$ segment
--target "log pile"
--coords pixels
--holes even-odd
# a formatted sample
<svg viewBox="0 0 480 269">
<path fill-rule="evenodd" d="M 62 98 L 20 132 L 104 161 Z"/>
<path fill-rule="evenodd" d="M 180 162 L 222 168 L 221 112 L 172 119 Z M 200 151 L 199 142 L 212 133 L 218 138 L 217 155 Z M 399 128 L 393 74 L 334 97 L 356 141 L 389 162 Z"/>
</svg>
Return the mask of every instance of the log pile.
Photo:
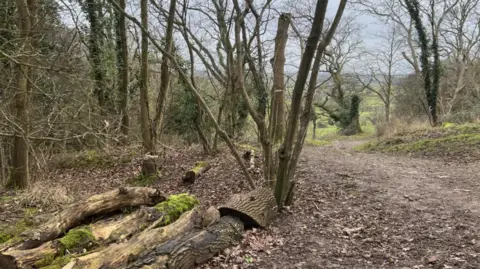
<svg viewBox="0 0 480 269">
<path fill-rule="evenodd" d="M 167 199 L 156 190 L 147 188 L 124 188 L 92 197 L 84 201 L 73 204 L 52 216 L 49 221 L 25 233 L 22 238 L 13 240 L 4 245 L 0 253 L 0 269 L 60 268 L 67 269 L 151 268 L 188 269 L 206 261 L 225 249 L 240 242 L 244 229 L 252 226 L 265 227 L 275 216 L 276 210 L 275 201 L 271 189 L 260 188 L 248 193 L 235 195 L 223 205 L 217 208 L 211 208 L 202 214 L 196 207 L 199 201 L 187 194 L 172 195 Z M 131 214 L 118 216 L 113 213 L 125 208 L 135 208 Z M 101 219 L 102 213 L 108 217 Z"/>
</svg>

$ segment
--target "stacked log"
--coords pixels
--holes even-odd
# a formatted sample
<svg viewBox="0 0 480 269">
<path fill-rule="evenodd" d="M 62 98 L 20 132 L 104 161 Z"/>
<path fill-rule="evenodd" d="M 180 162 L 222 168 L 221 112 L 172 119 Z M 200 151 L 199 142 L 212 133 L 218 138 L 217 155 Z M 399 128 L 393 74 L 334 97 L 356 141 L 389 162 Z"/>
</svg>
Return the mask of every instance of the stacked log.
<svg viewBox="0 0 480 269">
<path fill-rule="evenodd" d="M 0 269 L 23 269 L 40 268 L 55 264 L 56 268 L 70 269 L 149 268 L 189 269 L 206 261 L 226 248 L 238 244 L 241 240 L 244 229 L 254 226 L 259 227 L 266 227 L 276 215 L 276 205 L 271 189 L 259 188 L 249 193 L 237 194 L 220 207 L 206 210 L 215 217 L 208 216 L 208 225 L 201 222 L 206 220 L 195 207 L 196 203 L 188 203 L 188 195 L 171 196 L 165 201 L 156 203 L 166 199 L 158 191 L 146 188 L 124 188 L 119 190 L 95 196 L 87 200 L 73 204 L 57 214 L 48 222 L 27 232 L 23 240 L 0 253 Z M 122 208 L 145 205 L 128 216 L 84 224 L 89 216 L 100 216 Z M 80 245 L 70 244 L 67 239 L 71 235 L 82 240 Z M 58 229 L 69 230 L 66 235 Z M 120 195 L 126 199 L 119 199 Z"/>
</svg>

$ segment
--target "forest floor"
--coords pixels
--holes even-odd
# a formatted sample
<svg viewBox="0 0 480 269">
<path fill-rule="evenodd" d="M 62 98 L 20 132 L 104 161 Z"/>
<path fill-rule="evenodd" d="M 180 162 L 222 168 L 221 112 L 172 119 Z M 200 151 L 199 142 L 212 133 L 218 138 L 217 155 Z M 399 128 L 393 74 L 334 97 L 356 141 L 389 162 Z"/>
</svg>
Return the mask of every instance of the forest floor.
<svg viewBox="0 0 480 269">
<path fill-rule="evenodd" d="M 286 210 L 267 228 L 247 231 L 241 245 L 231 248 L 198 268 L 353 268 L 476 268 L 480 268 L 480 167 L 478 159 L 464 162 L 446 159 L 427 159 L 372 153 L 357 152 L 352 148 L 366 141 L 335 141 L 328 146 L 316 147 L 306 147 L 303 152 L 296 175 L 298 186 L 294 205 Z M 198 149 L 167 151 L 161 180 L 153 185 L 170 194 L 188 191 L 197 196 L 204 207 L 220 204 L 234 193 L 245 192 L 247 186 L 233 158 L 226 152 L 213 156 L 203 156 Z M 128 184 L 138 171 L 138 162 L 133 161 L 106 168 L 60 168 L 50 171 L 46 181 L 37 182 L 35 190 L 22 198 L 0 191 L 0 224 L 11 224 L 26 213 L 25 206 L 48 207 L 48 203 L 41 204 L 46 195 L 40 191 L 57 186 L 65 189 L 65 196 L 71 195 L 76 199 Z M 182 174 L 200 160 L 209 161 L 214 167 L 192 186 L 183 186 L 179 184 Z M 64 195 L 58 190 L 52 196 Z"/>
</svg>

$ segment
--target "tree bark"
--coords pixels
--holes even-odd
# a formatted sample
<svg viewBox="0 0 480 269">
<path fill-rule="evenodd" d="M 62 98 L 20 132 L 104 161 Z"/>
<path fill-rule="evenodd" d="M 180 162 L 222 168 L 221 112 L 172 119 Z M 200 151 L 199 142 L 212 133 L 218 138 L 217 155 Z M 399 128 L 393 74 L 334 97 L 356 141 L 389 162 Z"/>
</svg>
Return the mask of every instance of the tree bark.
<svg viewBox="0 0 480 269">
<path fill-rule="evenodd" d="M 288 38 L 288 31 L 291 20 L 291 15 L 283 13 L 279 18 L 275 40 L 275 48 L 273 62 L 273 82 L 272 93 L 270 125 L 271 140 L 275 143 L 281 141 L 285 132 L 285 76 L 284 72 L 285 66 L 285 51 Z"/>
<path fill-rule="evenodd" d="M 16 129 L 16 134 L 14 139 L 13 164 L 10 186 L 23 189 L 29 185 L 29 158 L 28 141 L 27 139 L 29 130 L 28 103 L 29 96 L 28 91 L 28 87 L 29 65 L 28 67 L 29 55 L 32 51 L 31 34 L 31 20 L 29 6 L 26 0 L 17 0 L 16 2 L 18 10 L 20 16 L 18 26 L 22 40 L 21 48 L 22 46 L 21 56 L 17 65 L 16 81 L 17 87 L 15 95 L 15 118 L 21 130 Z"/>
<path fill-rule="evenodd" d="M 123 268 L 133 269 L 134 268 L 150 269 L 157 268 L 182 269 L 190 269 L 198 265 L 207 261 L 221 251 L 231 246 L 238 244 L 241 240 L 244 227 L 243 222 L 238 218 L 230 216 L 223 216 L 219 221 L 214 223 L 205 230 L 187 235 L 188 236 L 173 239 L 164 244 L 159 246 L 148 252 L 143 254 L 133 263 Z M 104 269 L 109 269 L 114 267 L 107 267 Z"/>
<path fill-rule="evenodd" d="M 125 16 L 122 12 L 116 11 L 117 21 L 116 31 L 117 37 L 117 66 L 119 70 L 117 74 L 118 91 L 119 101 L 119 110 L 121 117 L 121 125 L 120 130 L 123 136 L 122 143 L 127 145 L 128 141 L 127 139 L 129 132 L 129 117 L 127 109 L 128 99 L 128 85 L 129 81 L 128 62 L 128 48 L 126 32 L 126 27 Z M 125 0 L 118 0 L 119 5 L 122 10 L 125 10 Z"/>
<path fill-rule="evenodd" d="M 141 47 L 141 59 L 140 92 L 140 122 L 142 135 L 143 147 L 144 152 L 147 154 L 155 155 L 156 151 L 154 137 L 152 133 L 152 127 L 150 117 L 148 95 L 148 37 L 142 30 Z M 156 175 L 157 167 L 155 160 L 151 158 L 144 158 L 142 169 L 143 175 L 148 176 Z M 147 0 L 141 0 L 141 26 L 146 29 L 148 29 L 148 4 Z"/>
<path fill-rule="evenodd" d="M 90 25 L 89 42 L 89 56 L 92 64 L 94 83 L 95 81 L 95 93 L 97 96 L 99 105 L 101 110 L 101 114 L 105 114 L 105 111 L 108 100 L 108 96 L 106 93 L 106 87 L 105 83 L 106 75 L 104 69 L 102 57 L 102 50 L 101 46 L 103 37 L 102 36 L 102 25 L 99 19 L 99 10 L 102 8 L 98 0 L 85 0 L 86 8 L 85 6 L 88 21 Z"/>
</svg>

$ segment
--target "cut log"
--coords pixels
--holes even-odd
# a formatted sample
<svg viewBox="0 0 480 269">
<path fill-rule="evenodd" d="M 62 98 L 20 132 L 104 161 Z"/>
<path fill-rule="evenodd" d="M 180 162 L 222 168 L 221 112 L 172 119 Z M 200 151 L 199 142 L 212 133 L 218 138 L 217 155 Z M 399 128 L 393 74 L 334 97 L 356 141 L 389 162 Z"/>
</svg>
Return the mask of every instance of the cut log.
<svg viewBox="0 0 480 269">
<path fill-rule="evenodd" d="M 226 248 L 239 243 L 242 238 L 242 233 L 245 227 L 252 226 L 266 226 L 276 214 L 276 203 L 271 189 L 267 188 L 260 188 L 249 193 L 236 195 L 229 200 L 224 206 L 220 207 L 220 211 L 223 215 L 219 220 L 209 225 L 205 230 L 199 231 L 193 231 L 188 234 L 181 237 L 176 237 L 161 245 L 156 246 L 131 259 L 127 267 L 119 267 L 131 269 L 137 268 L 146 269 L 157 269 L 161 268 L 176 269 L 192 269 L 197 265 L 206 261 Z"/>
<path fill-rule="evenodd" d="M 268 188 L 258 188 L 246 194 L 234 194 L 227 203 L 218 208 L 222 217 L 227 215 L 239 217 L 244 223 L 247 228 L 254 226 L 265 227 L 270 223 L 270 221 L 276 217 L 277 209 L 276 199 L 274 198 L 272 189 Z"/>
<path fill-rule="evenodd" d="M 93 216 L 106 214 L 128 207 L 134 207 L 144 205 L 152 206 L 166 199 L 164 195 L 158 190 L 150 188 L 140 187 L 123 187 L 116 190 L 93 196 L 85 201 L 80 201 L 72 204 L 60 212 L 51 216 L 47 222 L 32 230 L 27 230 L 22 236 L 24 239 L 16 249 L 30 249 L 38 247 L 43 243 L 54 239 L 61 235 L 73 227 L 79 224 L 89 217 Z"/>
<path fill-rule="evenodd" d="M 251 171 L 255 169 L 255 154 L 254 150 L 251 150 L 247 152 L 250 154 L 246 154 L 247 159 L 245 159 L 249 162 L 249 166 L 248 170 Z"/>
<path fill-rule="evenodd" d="M 100 244 L 107 245 L 117 241 L 127 239 L 132 235 L 150 226 L 154 223 L 156 227 L 164 226 L 178 219 L 182 213 L 192 209 L 199 201 L 193 196 L 186 194 L 170 195 L 167 200 L 158 204 L 154 207 L 148 207 L 142 208 L 129 215 L 124 218 L 107 221 L 102 220 L 87 226 L 70 230 L 67 235 L 54 242 L 48 242 L 35 249 L 23 250 L 14 250 L 5 252 L 0 254 L 0 268 L 30 268 L 39 262 L 46 265 L 53 260 L 54 257 L 62 257 L 67 249 L 69 253 L 80 253 Z M 45 257 L 51 258 L 46 260 Z"/>
<path fill-rule="evenodd" d="M 154 246 L 161 244 L 172 238 L 178 237 L 186 233 L 190 230 L 194 228 L 195 222 L 199 217 L 196 209 L 183 214 L 178 220 L 167 226 L 159 228 L 147 228 L 140 233 L 134 236 L 128 241 L 120 244 L 112 245 L 104 250 L 99 252 L 94 253 L 75 259 L 68 264 L 63 268 L 80 269 L 96 269 L 101 268 L 105 269 L 124 268 L 132 260 L 146 250 L 154 248 Z"/>
<path fill-rule="evenodd" d="M 35 249 L 23 250 L 14 250 L 7 252 L 2 253 L 0 256 L 0 268 L 5 269 L 28 269 L 33 268 L 33 265 L 40 260 L 46 257 L 54 257 L 57 252 L 57 247 L 54 246 L 53 242 L 48 242 Z"/>
<path fill-rule="evenodd" d="M 50 265 L 56 257 L 63 256 L 68 250 L 68 253 L 81 253 L 97 246 L 95 240 L 89 227 L 85 226 L 72 229 L 65 236 L 58 240 L 47 242 L 37 248 L 25 250 L 13 250 L 1 253 L 0 256 L 0 268 L 5 269 L 25 269 L 38 268 Z"/>
<path fill-rule="evenodd" d="M 211 167 L 209 163 L 202 161 L 196 163 L 194 168 L 186 172 L 182 178 L 183 183 L 193 184 L 202 174 L 208 171 Z"/>
<path fill-rule="evenodd" d="M 190 269 L 210 259 L 218 253 L 229 247 L 237 244 L 241 241 L 244 228 L 243 222 L 239 218 L 228 216 L 224 216 L 217 222 L 210 226 L 205 230 L 182 237 L 173 239 L 162 245 L 156 247 L 150 251 L 145 253 L 138 257 L 136 261 L 128 265 L 126 268 L 131 269 L 137 268 L 146 269 L 157 269 L 161 268 L 176 269 Z"/>
</svg>

